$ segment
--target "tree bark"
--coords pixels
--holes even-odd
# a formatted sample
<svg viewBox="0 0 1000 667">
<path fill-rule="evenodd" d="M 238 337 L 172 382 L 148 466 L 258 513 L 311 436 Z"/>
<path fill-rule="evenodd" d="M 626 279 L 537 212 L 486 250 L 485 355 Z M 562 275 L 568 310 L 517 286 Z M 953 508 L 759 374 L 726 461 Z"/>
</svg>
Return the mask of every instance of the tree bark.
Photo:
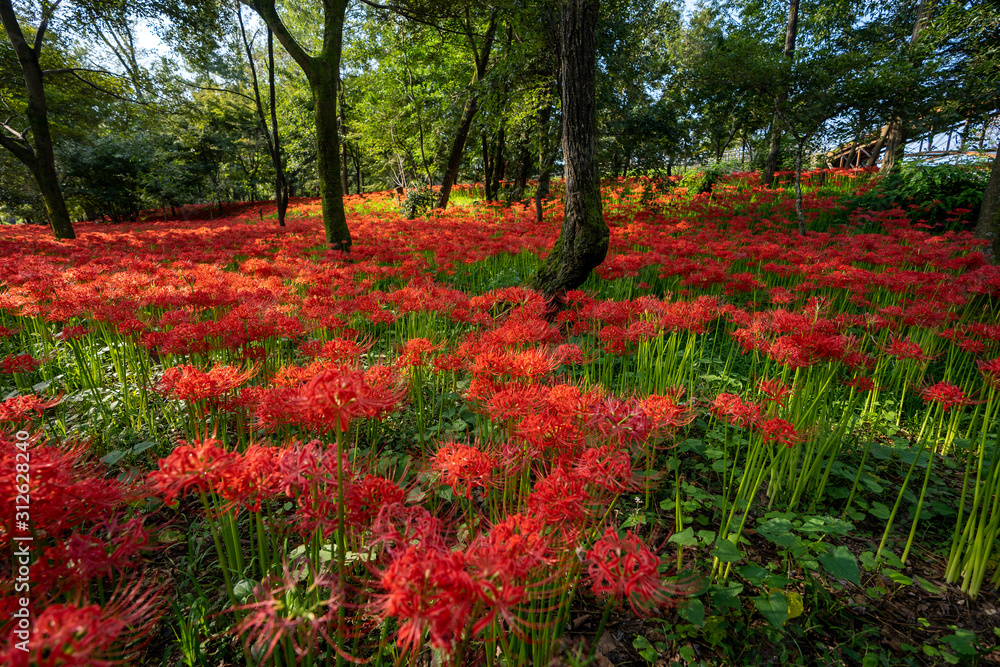
<svg viewBox="0 0 1000 667">
<path fill-rule="evenodd" d="M 762 181 L 768 188 L 772 185 L 780 154 L 780 142 L 782 133 L 780 125 L 776 120 L 771 124 L 770 144 Z M 786 30 L 786 35 L 783 56 L 790 61 L 794 60 L 794 54 L 797 31 L 798 5 L 800 0 L 791 0 Z M 776 95 L 774 116 L 777 116 L 779 108 L 787 99 L 787 93 L 783 90 Z"/>
<path fill-rule="evenodd" d="M 992 165 L 991 173 L 983 194 L 983 200 L 975 232 L 976 237 L 988 241 L 989 245 L 984 250 L 984 255 L 991 264 L 996 264 L 1000 258 L 1000 147 L 997 152 Z"/>
<path fill-rule="evenodd" d="M 0 0 L 0 19 L 12 47 L 19 60 L 26 86 L 27 102 L 26 114 L 33 141 L 29 142 L 20 132 L 10 136 L 0 134 L 0 144 L 12 152 L 33 174 L 43 199 L 54 235 L 58 239 L 72 239 L 76 237 L 59 183 L 55 165 L 53 145 L 47 114 L 47 103 L 44 90 L 43 75 L 39 61 L 41 48 L 49 17 L 47 12 L 43 17 L 35 34 L 33 44 L 29 45 L 23 34 L 10 0 Z"/>
<path fill-rule="evenodd" d="M 352 243 L 344 209 L 340 167 L 340 153 L 338 87 L 344 20 L 348 0 L 323 0 L 324 11 L 323 46 L 317 56 L 309 55 L 288 31 L 276 10 L 274 0 L 240 0 L 257 12 L 292 58 L 302 69 L 309 83 L 313 98 L 316 127 L 317 155 L 317 169 L 326 241 L 333 249 L 349 251 Z"/>
<path fill-rule="evenodd" d="M 349 195 L 348 149 L 345 137 L 347 132 L 346 119 L 346 112 L 344 104 L 344 95 L 343 80 L 339 79 L 339 86 L 340 95 L 339 106 L 339 129 L 341 137 L 341 172 L 342 192 Z"/>
<path fill-rule="evenodd" d="M 566 198 L 564 219 L 560 237 L 532 280 L 534 287 L 550 297 L 555 305 L 566 291 L 581 286 L 593 269 L 604 261 L 608 251 L 609 229 L 603 217 L 599 174 L 595 158 L 596 132 L 596 103 L 595 84 L 596 64 L 595 31 L 599 8 L 599 0 L 564 0 L 562 4 L 560 57 L 561 61 L 563 129 L 562 142 L 565 165 Z"/>
<path fill-rule="evenodd" d="M 273 33 L 268 27 L 268 68 L 270 113 L 272 130 L 273 154 L 275 173 L 275 193 L 279 226 L 284 227 L 287 208 L 289 200 L 289 191 L 287 181 L 284 173 L 277 120 L 275 74 L 273 51 Z"/>
<path fill-rule="evenodd" d="M 468 36 L 475 61 L 475 68 L 470 86 L 469 97 L 463 110 L 463 114 L 450 149 L 446 163 L 440 191 L 435 207 L 443 209 L 447 207 L 451 190 L 456 181 L 464 151 L 473 120 L 478 110 L 478 93 L 474 87 L 485 75 L 495 35 L 496 25 L 496 11 L 494 10 L 490 19 L 481 50 L 477 50 L 470 26 Z"/>
</svg>

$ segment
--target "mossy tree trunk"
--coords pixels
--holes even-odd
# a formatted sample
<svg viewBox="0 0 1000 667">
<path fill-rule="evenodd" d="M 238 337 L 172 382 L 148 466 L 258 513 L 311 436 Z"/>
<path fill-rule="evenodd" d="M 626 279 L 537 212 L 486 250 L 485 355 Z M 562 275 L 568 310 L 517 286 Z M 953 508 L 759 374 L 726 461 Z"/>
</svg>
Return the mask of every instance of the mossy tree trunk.
<svg viewBox="0 0 1000 667">
<path fill-rule="evenodd" d="M 762 178 L 762 182 L 769 187 L 771 186 L 778 166 L 782 131 L 780 124 L 776 121 L 781 108 L 787 101 L 787 91 L 781 89 L 775 99 L 774 119 L 771 126 L 769 149 L 765 164 L 765 169 Z M 786 28 L 786 36 L 783 55 L 790 63 L 794 58 L 795 44 L 797 33 L 798 8 L 799 0 L 791 0 L 789 13 Z"/>
<path fill-rule="evenodd" d="M 54 5 L 47 7 L 31 44 L 25 38 L 10 0 L 0 0 L 0 18 L 9 41 L 21 67 L 26 87 L 27 107 L 25 111 L 32 139 L 28 140 L 25 132 L 19 132 L 5 124 L 0 132 L 0 145 L 7 149 L 30 170 L 35 179 L 43 199 L 54 235 L 58 239 L 75 239 L 75 234 L 56 173 L 53 145 L 47 114 L 47 103 L 44 90 L 43 75 L 39 60 L 42 44 L 51 12 L 55 9 Z"/>
<path fill-rule="evenodd" d="M 344 19 L 348 0 L 323 0 L 324 13 L 323 46 L 317 55 L 309 55 L 289 32 L 275 9 L 275 0 L 240 0 L 256 11 L 288 53 L 302 69 L 308 81 L 313 96 L 317 146 L 317 176 L 319 182 L 326 242 L 334 249 L 349 251 L 352 243 L 343 204 L 343 191 L 340 169 L 340 151 L 338 89 Z"/>
<path fill-rule="evenodd" d="M 596 68 L 595 31 L 599 8 L 598 0 L 564 0 L 562 5 L 561 34 L 562 105 L 563 121 L 562 143 L 565 166 L 566 201 L 564 219 L 560 237 L 532 281 L 534 287 L 556 301 L 567 291 L 581 286 L 593 269 L 603 262 L 608 251 L 609 229 L 603 217 L 599 172 L 595 158 L 596 120 L 595 74 Z"/>
</svg>

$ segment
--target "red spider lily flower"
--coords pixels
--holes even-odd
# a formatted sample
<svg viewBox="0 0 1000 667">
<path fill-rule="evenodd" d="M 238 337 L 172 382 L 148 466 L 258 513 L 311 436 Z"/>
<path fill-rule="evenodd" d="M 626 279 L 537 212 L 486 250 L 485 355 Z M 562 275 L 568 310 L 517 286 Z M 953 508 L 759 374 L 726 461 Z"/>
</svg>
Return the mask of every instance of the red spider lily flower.
<svg viewBox="0 0 1000 667">
<path fill-rule="evenodd" d="M 61 396 L 46 402 L 38 396 L 31 394 L 12 397 L 0 402 L 0 422 L 19 422 L 27 420 L 31 413 L 41 415 L 45 409 L 55 406 L 61 401 Z"/>
<path fill-rule="evenodd" d="M 945 413 L 955 406 L 964 407 L 970 405 L 976 404 L 976 401 L 970 400 L 958 386 L 942 381 L 920 390 L 920 394 L 928 404 L 932 402 L 939 404 Z"/>
<path fill-rule="evenodd" d="M 496 457 L 473 446 L 457 443 L 448 443 L 441 446 L 432 458 L 431 467 L 441 475 L 441 483 L 449 485 L 456 496 L 461 496 L 471 499 L 473 487 L 478 487 L 485 490 L 491 486 L 494 469 L 500 465 Z"/>
<path fill-rule="evenodd" d="M 378 515 L 382 507 L 397 503 L 404 504 L 408 496 L 407 490 L 390 480 L 382 477 L 369 474 L 349 487 L 345 498 L 347 521 L 353 528 L 369 527 Z"/>
<path fill-rule="evenodd" d="M 79 340 L 91 334 L 92 330 L 87 326 L 65 326 L 58 336 L 64 340 L 69 341 Z"/>
<path fill-rule="evenodd" d="M 166 457 L 159 460 L 159 470 L 151 472 L 148 479 L 154 490 L 162 496 L 164 503 L 170 505 L 180 496 L 192 490 L 207 492 L 215 492 L 223 486 L 223 480 L 237 463 L 238 456 L 224 449 L 221 442 L 213 438 L 207 438 L 192 445 L 182 444 L 177 447 Z"/>
<path fill-rule="evenodd" d="M 223 500 L 242 506 L 253 512 L 259 512 L 262 501 L 280 496 L 284 486 L 279 464 L 287 450 L 279 447 L 268 447 L 253 443 L 241 454 L 236 454 L 223 473 L 219 475 L 215 490 Z"/>
<path fill-rule="evenodd" d="M 639 403 L 643 412 L 652 422 L 654 431 L 670 436 L 681 428 L 691 423 L 697 417 L 697 411 L 692 406 L 679 403 L 684 393 L 684 387 L 678 387 L 674 389 L 673 396 L 669 390 L 666 395 L 650 395 L 642 399 Z"/>
<path fill-rule="evenodd" d="M 505 563 L 505 568 L 510 575 L 518 579 L 524 579 L 537 567 L 546 563 L 548 559 L 551 539 L 546 530 L 546 523 L 536 516 L 520 513 L 509 515 L 502 521 L 493 525 L 484 540 L 496 558 L 502 559 Z"/>
<path fill-rule="evenodd" d="M 685 587 L 663 579 L 659 571 L 660 559 L 638 537 L 627 531 L 624 538 L 619 538 L 615 530 L 608 528 L 602 538 L 596 541 L 586 555 L 593 593 L 598 597 L 611 596 L 620 601 L 627 598 L 631 608 L 637 615 L 646 616 L 658 608 L 676 605 L 680 596 L 685 595 Z"/>
<path fill-rule="evenodd" d="M 627 453 L 609 445 L 587 449 L 575 460 L 573 468 L 574 474 L 592 484 L 596 485 L 613 494 L 619 494 L 631 489 L 639 488 L 640 486 L 633 473 L 631 461 Z"/>
<path fill-rule="evenodd" d="M 338 368 L 321 371 L 301 388 L 299 396 L 303 403 L 304 424 L 324 432 L 336 426 L 342 433 L 348 430 L 351 419 L 357 417 L 375 417 L 396 407 L 402 400 L 406 392 L 405 387 L 380 392 L 367 384 L 363 371 L 344 366 Z"/>
<path fill-rule="evenodd" d="M 801 434 L 797 433 L 793 425 L 788 421 L 778 418 L 771 418 L 760 423 L 759 427 L 764 437 L 765 442 L 778 442 L 790 448 L 796 444 L 802 442 L 805 438 Z"/>
<path fill-rule="evenodd" d="M 724 418 L 732 424 L 743 427 L 759 424 L 761 420 L 761 407 L 753 403 L 746 403 L 738 396 L 734 394 L 722 393 L 717 396 L 711 410 L 720 418 Z"/>
<path fill-rule="evenodd" d="M 397 645 L 407 652 L 415 651 L 421 644 L 423 633 L 428 631 L 431 646 L 449 653 L 461 639 L 479 597 L 477 584 L 466 568 L 466 561 L 464 552 L 429 548 L 422 545 L 410 545 L 395 556 L 380 578 L 381 587 L 385 592 L 381 605 L 385 616 L 398 618 Z"/>
<path fill-rule="evenodd" d="M 843 381 L 842 385 L 853 388 L 858 392 L 865 392 L 874 390 L 875 386 L 874 382 L 871 378 L 864 376 L 857 376 L 851 379 Z"/>
<path fill-rule="evenodd" d="M 375 537 L 375 542 L 387 545 L 391 550 L 403 548 L 416 542 L 442 549 L 446 548 L 441 535 L 442 525 L 440 520 L 423 507 L 406 505 L 397 502 L 384 505 L 380 508 L 372 527 L 372 532 Z"/>
<path fill-rule="evenodd" d="M 921 361 L 929 361 L 941 355 L 926 355 L 920 346 L 908 339 L 901 339 L 894 336 L 890 336 L 886 346 L 882 349 L 885 353 L 900 359 L 913 359 Z"/>
<path fill-rule="evenodd" d="M 1000 356 L 991 360 L 983 360 L 977 361 L 977 366 L 986 379 L 994 386 L 1000 388 Z"/>
<path fill-rule="evenodd" d="M 166 369 L 156 388 L 158 393 L 170 398 L 195 402 L 220 397 L 246 382 L 258 372 L 260 366 L 253 366 L 245 370 L 223 365 L 216 365 L 207 372 L 189 365 L 181 365 Z"/>
<path fill-rule="evenodd" d="M 433 352 L 442 348 L 444 343 L 435 344 L 425 338 L 415 338 L 407 341 L 403 346 L 396 363 L 400 366 L 424 366 L 429 362 L 428 355 Z"/>
<path fill-rule="evenodd" d="M 648 440 L 653 424 L 639 404 L 615 398 L 609 398 L 596 404 L 587 425 L 593 428 L 603 436 L 612 438 L 620 444 L 627 443 L 644 442 Z"/>
<path fill-rule="evenodd" d="M 549 525 L 557 527 L 568 533 L 573 533 L 591 515 L 587 505 L 592 501 L 586 489 L 586 480 L 557 466 L 551 473 L 538 481 L 528 498 L 528 507 L 531 515 L 540 519 Z"/>
<path fill-rule="evenodd" d="M 102 667 L 132 663 L 137 659 L 142 648 L 150 639 L 162 616 L 165 587 L 157 585 L 148 586 L 141 575 L 126 584 L 120 584 L 104 607 L 94 604 L 85 606 L 72 603 L 54 604 L 46 608 L 34 622 L 28 651 L 22 651 L 15 647 L 15 641 L 9 641 L 6 649 L 0 652 L 0 663 L 20 667 Z"/>
<path fill-rule="evenodd" d="M 32 372 L 38 368 L 41 362 L 30 354 L 26 354 L 8 356 L 0 361 L 0 374 L 27 373 Z"/>
<path fill-rule="evenodd" d="M 292 567 L 284 562 L 282 576 L 272 576 L 253 588 L 253 602 L 233 609 L 244 615 L 232 630 L 243 638 L 246 651 L 262 651 L 261 664 L 266 663 L 281 641 L 289 641 L 297 658 L 301 659 L 314 651 L 321 636 L 342 656 L 352 662 L 357 662 L 339 647 L 331 630 L 337 627 L 341 598 L 336 589 L 337 577 L 329 572 L 305 572 L 311 565 L 304 560 Z"/>
<path fill-rule="evenodd" d="M 778 403 L 780 406 L 784 406 L 785 399 L 791 392 L 791 388 L 784 384 L 780 379 L 774 378 L 770 379 L 761 380 L 758 385 L 758 389 L 766 398 L 765 400 Z"/>
</svg>

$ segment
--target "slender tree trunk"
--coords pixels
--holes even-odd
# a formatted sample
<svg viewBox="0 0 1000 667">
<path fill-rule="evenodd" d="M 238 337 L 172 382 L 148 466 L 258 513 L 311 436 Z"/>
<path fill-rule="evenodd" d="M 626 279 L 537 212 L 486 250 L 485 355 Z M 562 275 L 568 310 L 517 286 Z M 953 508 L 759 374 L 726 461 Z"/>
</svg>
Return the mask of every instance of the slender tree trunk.
<svg viewBox="0 0 1000 667">
<path fill-rule="evenodd" d="M 768 187 L 772 185 L 780 154 L 781 126 L 775 119 L 771 125 L 769 152 L 765 164 L 765 170 L 761 181 Z M 786 36 L 784 48 L 784 57 L 790 61 L 794 60 L 794 54 L 797 31 L 798 5 L 800 0 L 791 0 L 786 30 Z M 782 90 L 775 99 L 775 117 L 779 113 L 779 109 L 787 99 L 787 92 Z"/>
<path fill-rule="evenodd" d="M 805 222 L 803 206 L 803 197 L 801 185 L 801 181 L 803 154 L 805 145 L 805 137 L 802 138 L 796 137 L 796 167 L 795 184 L 794 182 L 796 197 L 796 213 L 798 224 L 798 230 L 800 235 L 805 235 Z"/>
<path fill-rule="evenodd" d="M 989 245 L 984 249 L 984 253 L 990 263 L 996 264 L 1000 258 L 1000 148 L 999 147 L 992 166 L 990 176 L 983 194 L 983 200 L 975 232 L 976 237 L 988 241 Z"/>
<path fill-rule="evenodd" d="M 477 50 L 470 30 L 469 38 L 476 64 L 470 87 L 469 97 L 463 110 L 463 114 L 450 149 L 444 172 L 440 191 L 436 204 L 437 208 L 446 208 L 450 197 L 451 190 L 456 181 L 464 151 L 473 120 L 478 110 L 478 93 L 474 87 L 485 75 L 494 39 L 496 27 L 496 11 L 491 16 L 481 50 Z"/>
<path fill-rule="evenodd" d="M 545 104 L 539 112 L 538 123 L 539 135 L 539 173 L 535 196 L 536 222 L 542 222 L 544 214 L 544 202 L 549 194 L 552 169 L 557 148 L 549 139 L 548 127 L 551 114 L 551 104 Z"/>
<path fill-rule="evenodd" d="M 348 150 L 347 143 L 345 137 L 347 132 L 343 80 L 339 79 L 340 100 L 339 109 L 339 129 L 341 137 L 341 158 L 340 163 L 341 171 L 342 191 L 345 195 L 349 193 Z"/>
<path fill-rule="evenodd" d="M 494 195 L 492 190 L 493 174 L 492 154 L 490 150 L 487 136 L 485 131 L 482 132 L 482 146 L 484 169 L 484 196 L 487 201 L 494 201 Z"/>
<path fill-rule="evenodd" d="M 290 33 L 275 9 L 275 0 L 239 0 L 255 10 L 271 29 L 278 40 L 305 73 L 313 96 L 316 127 L 317 169 L 326 241 L 333 249 L 349 251 L 352 243 L 343 204 L 343 192 L 340 170 L 340 149 L 338 99 L 338 85 L 345 13 L 348 0 L 324 0 L 323 49 L 315 56 L 309 55 Z"/>
<path fill-rule="evenodd" d="M 269 98 L 273 148 L 274 153 L 273 158 L 275 173 L 275 194 L 279 226 L 284 228 L 289 196 L 288 184 L 285 177 L 277 122 L 275 72 L 273 49 L 273 33 L 269 27 L 267 31 L 268 45 L 268 68 Z"/>
<path fill-rule="evenodd" d="M 27 107 L 25 111 L 33 139 L 31 143 L 21 134 L 11 137 L 0 133 L 0 144 L 12 152 L 33 174 L 43 199 L 54 235 L 58 239 L 72 239 L 76 237 L 61 190 L 55 166 L 53 143 L 47 116 L 47 103 L 44 90 L 43 75 L 39 60 L 42 43 L 49 19 L 48 14 L 43 18 L 35 34 L 33 44 L 29 44 L 23 34 L 10 0 L 0 0 L 0 20 L 20 64 L 26 87 Z"/>
<path fill-rule="evenodd" d="M 496 198 L 499 194 L 501 186 L 501 182 L 505 177 L 505 162 L 504 158 L 505 148 L 505 132 L 504 121 L 501 120 L 497 135 L 497 140 L 494 147 L 494 156 L 492 161 L 493 169 L 493 179 L 492 190 Z"/>
<path fill-rule="evenodd" d="M 553 299 L 554 305 L 566 291 L 582 285 L 593 269 L 603 262 L 608 251 L 609 229 L 603 216 L 599 174 L 595 158 L 596 138 L 596 101 L 595 86 L 596 64 L 595 29 L 599 11 L 599 0 L 563 0 L 561 22 L 561 51 L 563 129 L 562 140 L 565 169 L 566 200 L 564 218 L 560 237 L 533 279 L 534 287 Z"/>
</svg>

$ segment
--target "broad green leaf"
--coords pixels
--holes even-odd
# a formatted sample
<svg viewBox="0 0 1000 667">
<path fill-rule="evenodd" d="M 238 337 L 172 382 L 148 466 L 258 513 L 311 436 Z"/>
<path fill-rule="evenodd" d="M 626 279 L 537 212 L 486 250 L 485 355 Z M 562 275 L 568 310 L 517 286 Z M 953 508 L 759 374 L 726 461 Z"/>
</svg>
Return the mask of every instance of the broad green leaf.
<svg viewBox="0 0 1000 667">
<path fill-rule="evenodd" d="M 841 545 L 831 549 L 824 553 L 818 556 L 817 560 L 826 570 L 830 574 L 840 579 L 844 579 L 860 586 L 860 571 L 856 557 L 852 554 L 846 546 Z"/>
<path fill-rule="evenodd" d="M 755 607 L 759 610 L 772 625 L 780 628 L 787 621 L 789 608 L 785 597 L 779 590 L 765 595 L 760 595 L 753 598 Z"/>
<path fill-rule="evenodd" d="M 694 537 L 694 532 L 693 527 L 689 527 L 680 532 L 673 534 L 668 540 L 668 542 L 676 544 L 683 547 L 690 546 L 697 544 L 698 539 Z"/>
<path fill-rule="evenodd" d="M 732 541 L 719 537 L 716 541 L 716 545 L 712 552 L 712 556 L 719 559 L 720 561 L 729 563 L 738 561 L 744 558 L 744 556 Z"/>
<path fill-rule="evenodd" d="M 700 627 L 703 625 L 705 616 L 705 607 L 701 600 L 696 598 L 690 600 L 688 603 L 678 608 L 678 614 L 684 619 L 696 626 Z"/>
</svg>

